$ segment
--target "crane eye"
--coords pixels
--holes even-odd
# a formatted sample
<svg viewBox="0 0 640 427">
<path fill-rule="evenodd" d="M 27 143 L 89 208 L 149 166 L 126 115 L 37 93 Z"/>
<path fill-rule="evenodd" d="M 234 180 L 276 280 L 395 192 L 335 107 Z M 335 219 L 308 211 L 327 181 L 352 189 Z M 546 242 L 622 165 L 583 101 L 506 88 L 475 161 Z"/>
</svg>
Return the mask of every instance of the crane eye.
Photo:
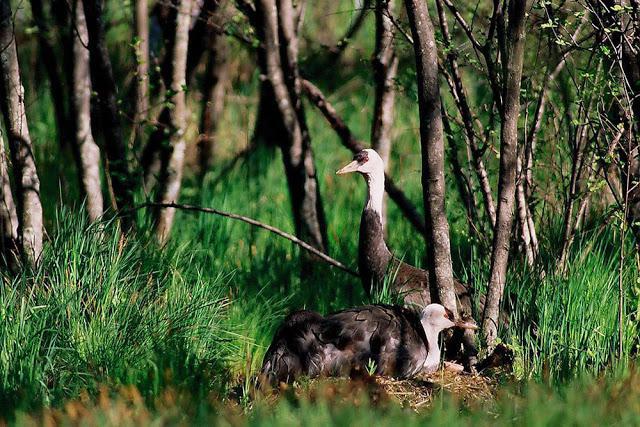
<svg viewBox="0 0 640 427">
<path fill-rule="evenodd" d="M 354 156 L 353 160 L 354 160 L 361 164 L 365 163 L 369 160 L 368 155 L 369 154 L 365 151 L 361 151 Z"/>
</svg>

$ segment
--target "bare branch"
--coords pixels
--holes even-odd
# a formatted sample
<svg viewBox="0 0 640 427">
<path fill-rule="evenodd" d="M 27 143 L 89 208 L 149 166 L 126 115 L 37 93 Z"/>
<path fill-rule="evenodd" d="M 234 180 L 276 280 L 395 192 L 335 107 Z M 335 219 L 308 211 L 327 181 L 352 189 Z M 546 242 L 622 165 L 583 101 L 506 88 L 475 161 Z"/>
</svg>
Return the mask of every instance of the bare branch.
<svg viewBox="0 0 640 427">
<path fill-rule="evenodd" d="M 176 209 L 213 214 L 241 221 L 266 230 L 287 239 L 331 265 L 340 269 L 356 277 L 360 277 L 358 273 L 336 260 L 327 255 L 323 252 L 316 249 L 314 247 L 292 235 L 277 228 L 248 217 L 215 209 L 190 205 L 171 203 L 154 203 L 150 202 L 138 205 L 133 208 L 129 212 L 145 208 L 164 209 Z"/>
</svg>

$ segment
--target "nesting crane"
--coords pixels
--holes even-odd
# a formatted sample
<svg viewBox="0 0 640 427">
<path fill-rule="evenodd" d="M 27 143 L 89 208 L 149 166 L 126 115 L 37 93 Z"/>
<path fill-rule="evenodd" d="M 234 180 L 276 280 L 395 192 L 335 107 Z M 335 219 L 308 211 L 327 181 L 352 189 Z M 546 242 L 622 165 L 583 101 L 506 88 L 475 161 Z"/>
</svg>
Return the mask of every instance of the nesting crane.
<svg viewBox="0 0 640 427">
<path fill-rule="evenodd" d="M 440 304 L 429 304 L 419 313 L 409 308 L 387 305 L 371 305 L 340 311 L 324 317 L 317 313 L 305 310 L 293 313 L 287 317 L 277 332 L 265 356 L 261 373 L 264 380 L 273 385 L 282 382 L 290 382 L 302 375 L 311 377 L 328 376 L 356 376 L 367 372 L 399 378 L 405 378 L 436 371 L 440 363 L 439 333 L 446 329 L 456 327 L 467 329 L 476 329 L 476 324 L 455 319 L 453 313 Z"/>
</svg>

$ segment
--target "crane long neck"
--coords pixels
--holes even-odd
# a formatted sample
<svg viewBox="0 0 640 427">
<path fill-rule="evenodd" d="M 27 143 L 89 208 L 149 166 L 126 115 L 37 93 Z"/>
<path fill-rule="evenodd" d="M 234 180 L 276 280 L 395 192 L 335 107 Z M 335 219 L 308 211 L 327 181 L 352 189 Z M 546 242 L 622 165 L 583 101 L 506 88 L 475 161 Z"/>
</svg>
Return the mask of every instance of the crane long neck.
<svg viewBox="0 0 640 427">
<path fill-rule="evenodd" d="M 365 210 L 371 210 L 377 213 L 380 219 L 381 223 L 383 223 L 382 219 L 383 205 L 383 200 L 385 188 L 385 180 L 384 171 L 376 171 L 364 175 L 368 188 L 368 192 Z"/>
<path fill-rule="evenodd" d="M 436 371 L 438 369 L 440 362 L 440 348 L 438 342 L 439 331 L 432 328 L 423 324 L 424 329 L 427 340 L 427 351 L 428 351 L 426 359 L 424 363 L 424 370 L 428 373 Z"/>
</svg>

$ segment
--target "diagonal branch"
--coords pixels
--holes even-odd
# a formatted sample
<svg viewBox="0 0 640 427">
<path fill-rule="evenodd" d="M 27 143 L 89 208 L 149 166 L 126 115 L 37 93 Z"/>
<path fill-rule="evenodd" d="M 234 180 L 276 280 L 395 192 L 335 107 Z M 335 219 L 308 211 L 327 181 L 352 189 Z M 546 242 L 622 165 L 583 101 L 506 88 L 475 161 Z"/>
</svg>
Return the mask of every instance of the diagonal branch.
<svg viewBox="0 0 640 427">
<path fill-rule="evenodd" d="M 348 267 L 307 243 L 290 234 L 270 225 L 261 222 L 254 219 L 237 214 L 227 212 L 216 209 L 191 205 L 172 203 L 159 203 L 147 202 L 136 206 L 127 212 L 132 212 L 144 208 L 163 209 L 170 208 L 188 211 L 199 212 L 213 214 L 241 221 L 266 230 L 287 239 L 331 265 L 340 269 L 356 277 L 360 277 L 358 273 Z"/>
</svg>

